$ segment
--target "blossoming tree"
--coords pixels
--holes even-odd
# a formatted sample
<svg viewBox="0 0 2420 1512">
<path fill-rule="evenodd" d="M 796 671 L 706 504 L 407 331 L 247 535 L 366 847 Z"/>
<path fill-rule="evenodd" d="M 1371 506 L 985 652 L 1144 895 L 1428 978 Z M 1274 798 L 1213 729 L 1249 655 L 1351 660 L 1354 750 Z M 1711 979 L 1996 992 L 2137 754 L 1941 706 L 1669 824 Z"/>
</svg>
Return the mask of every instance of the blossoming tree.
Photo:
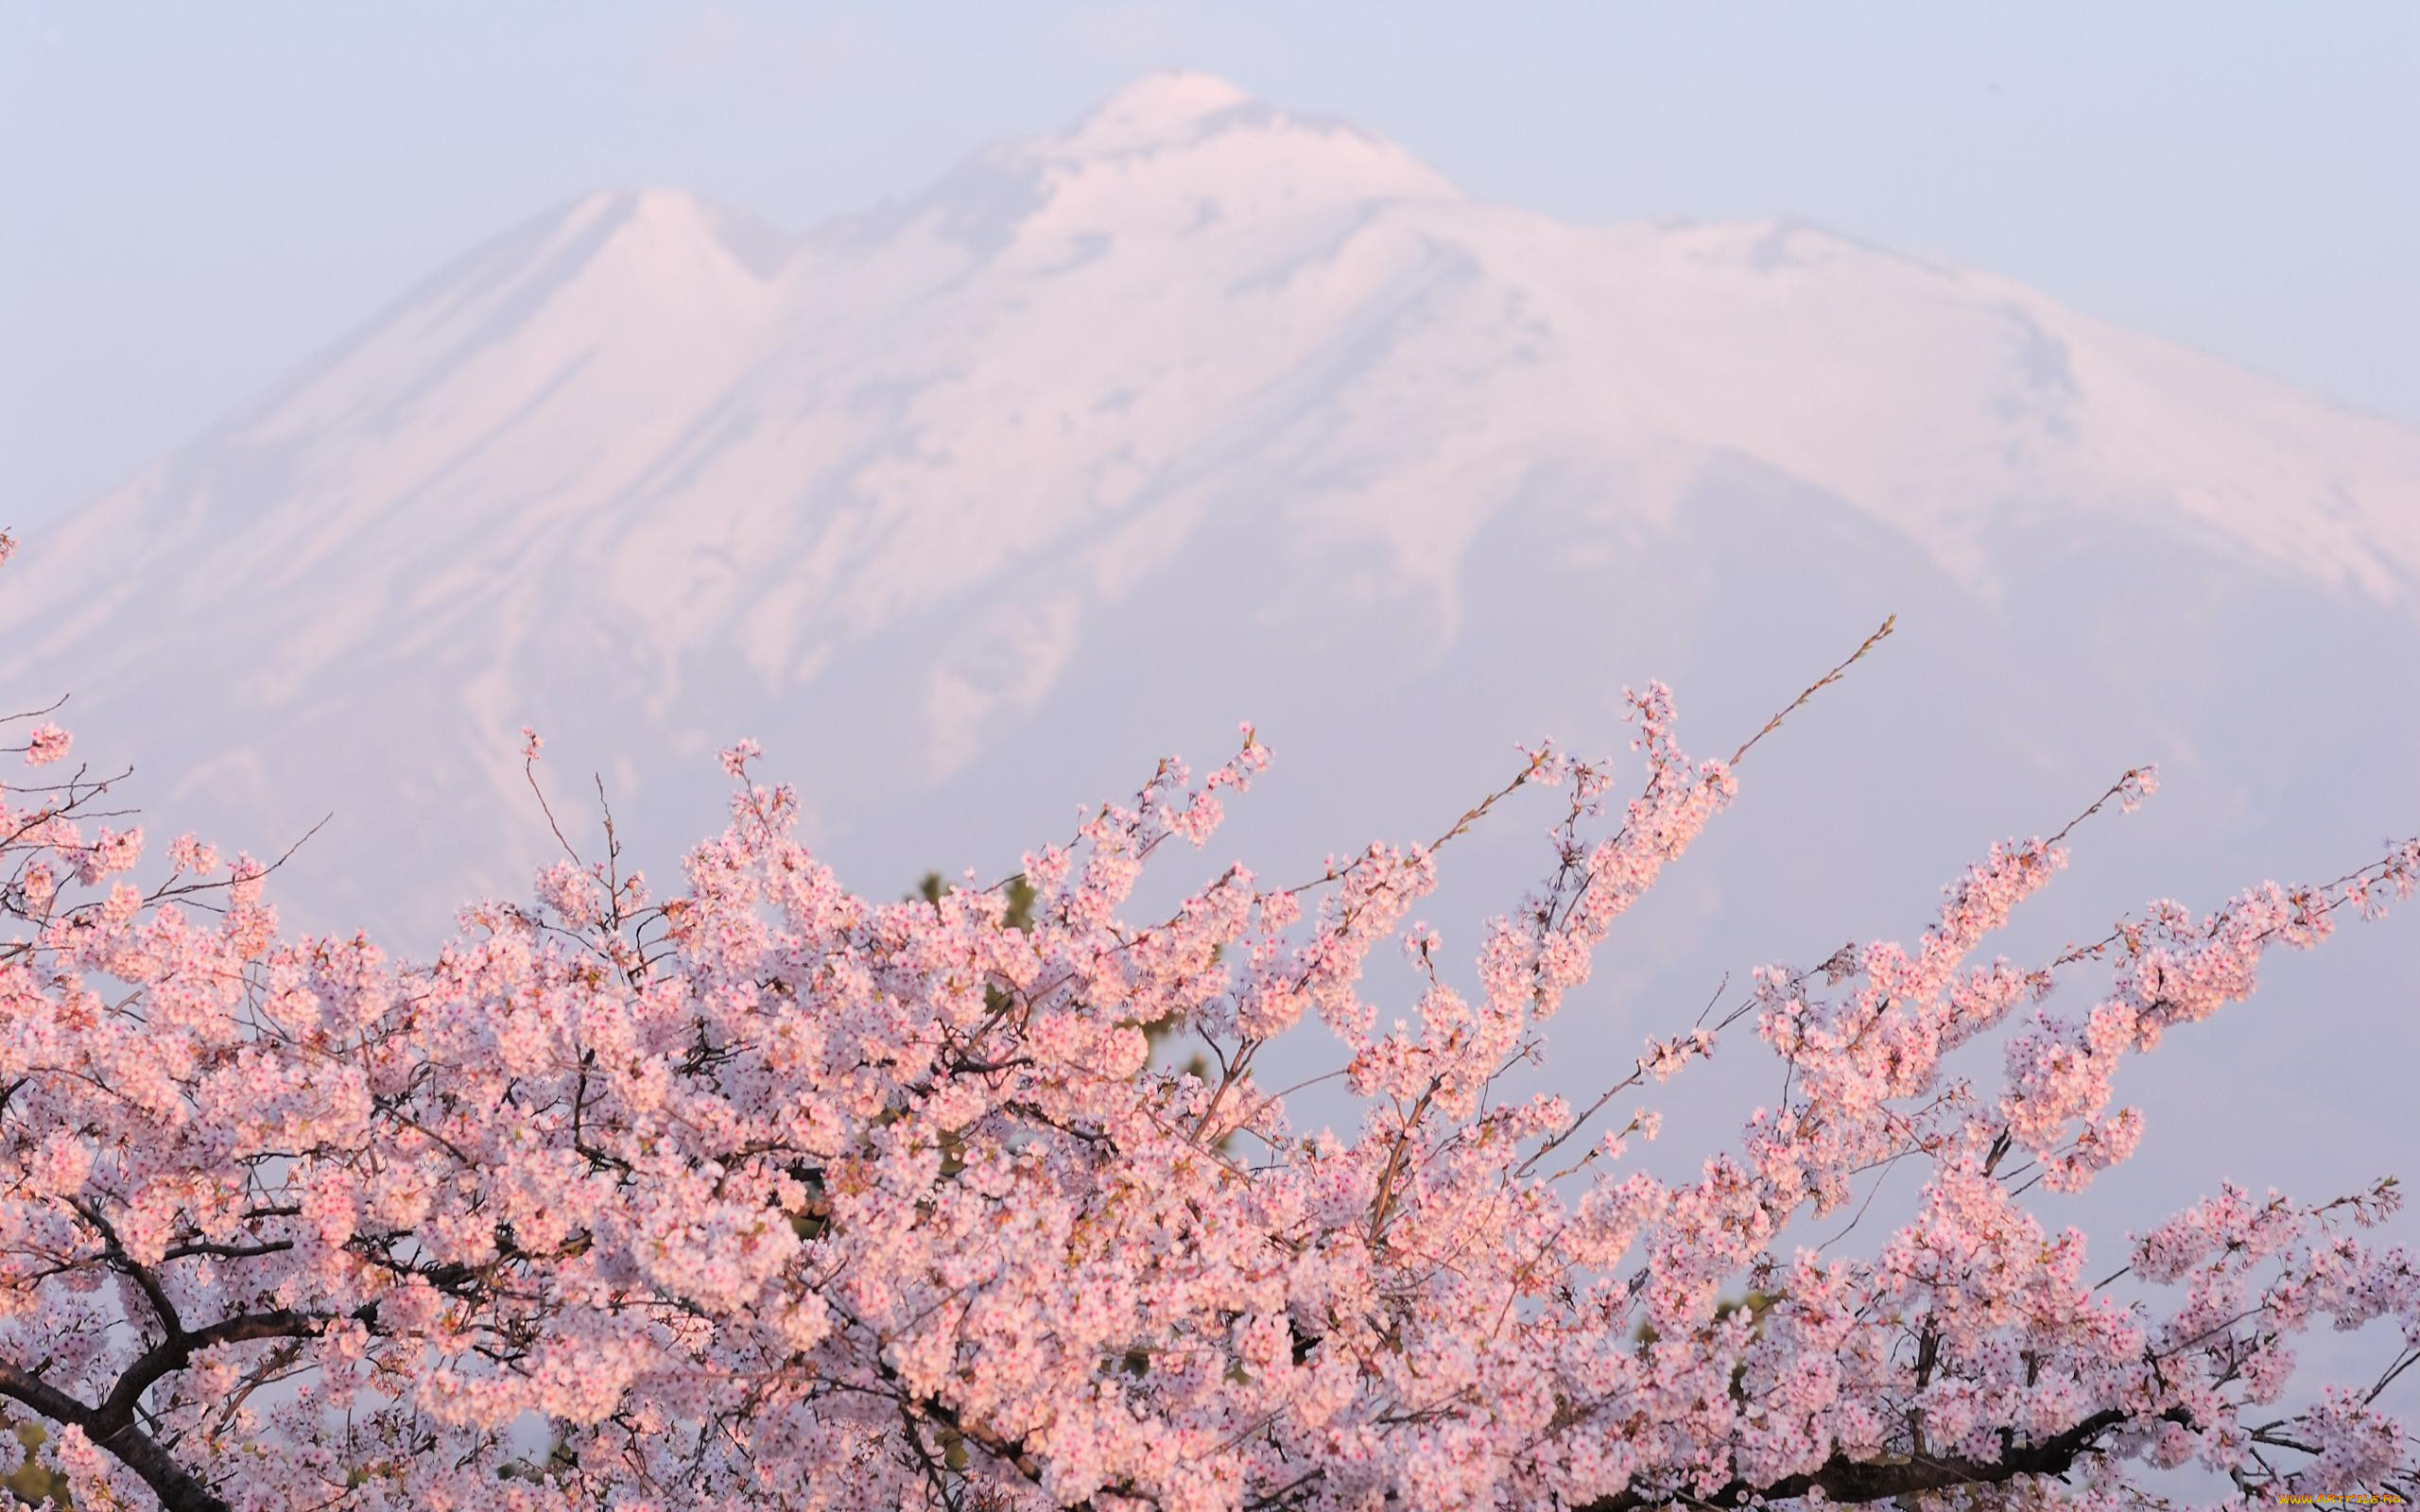
<svg viewBox="0 0 2420 1512">
<path fill-rule="evenodd" d="M 1962 1505 L 2136 1501 L 2147 1468 L 2201 1465 L 2243 1497 L 2414 1489 L 2414 1453 L 2378 1398 L 2420 1355 L 2420 1269 L 2356 1233 L 2395 1207 L 2393 1182 L 2308 1201 L 2222 1187 L 2088 1268 L 2083 1234 L 2045 1231 L 2023 1193 L 2081 1187 L 2135 1148 L 2143 1120 L 2110 1104 L 2118 1067 L 2253 990 L 2257 962 L 2412 889 L 2420 842 L 2318 887 L 2255 886 L 2204 915 L 2164 902 L 2032 970 L 1976 953 L 2063 865 L 2065 833 L 1996 846 L 1956 881 L 1922 936 L 1758 971 L 1746 1000 L 1653 1039 L 1613 1089 L 1513 1102 L 1490 1091 L 1576 988 L 1614 924 L 1733 798 L 1737 763 L 1689 759 L 1660 685 L 1632 697 L 1637 768 L 1542 748 L 1431 844 L 1373 846 L 1290 887 L 1228 866 L 1165 917 L 1131 917 L 1137 874 L 1204 842 L 1270 757 L 1255 734 L 1196 785 L 1178 761 L 1024 862 L 1032 917 L 1012 927 L 1004 885 L 880 903 L 850 895 L 790 834 L 798 803 L 735 747 L 730 827 L 688 854 L 682 887 L 659 900 L 608 850 L 544 872 L 533 907 L 478 903 L 434 961 L 401 965 L 362 938 L 283 938 L 257 862 L 180 837 L 147 886 L 144 843 L 45 714 L 0 727 L 26 765 L 0 807 L 0 1397 L 84 1506 L 219 1508 L 1590 1508 L 1943 1499 Z M 1483 931 L 1473 995 L 1447 985 L 1441 936 L 1409 919 L 1456 838 L 1524 787 L 1557 790 L 1557 841 L 1538 889 Z M 1788 1094 L 1679 1185 L 1625 1170 L 1625 1139 L 1655 1132 L 1625 1097 L 1713 1054 L 1737 1024 L 1790 1067 Z M 1914 1215 L 1869 1260 L 1822 1259 L 1796 1237 L 1877 1163 L 1907 1158 L 1927 1172 Z M 1257 1071 L 1265 1047 L 1309 1018 L 1336 1040 L 1360 1122 L 1339 1134 L 1298 1127 Z M 2378 1323 L 2379 1375 L 2318 1391 L 2290 1381 L 2299 1332 Z M 1426 979 L 1408 1027 L 1385 1029 L 1357 987 L 1370 951 L 1405 948 Z M 1208 1048 L 1201 1075 L 1151 1065 L 1142 1026 L 1173 1018 Z M 2102 985 L 2083 1012 L 2021 1011 L 2086 976 Z M 2152 783 L 2134 772 L 2102 799 L 2130 807 Z"/>
</svg>

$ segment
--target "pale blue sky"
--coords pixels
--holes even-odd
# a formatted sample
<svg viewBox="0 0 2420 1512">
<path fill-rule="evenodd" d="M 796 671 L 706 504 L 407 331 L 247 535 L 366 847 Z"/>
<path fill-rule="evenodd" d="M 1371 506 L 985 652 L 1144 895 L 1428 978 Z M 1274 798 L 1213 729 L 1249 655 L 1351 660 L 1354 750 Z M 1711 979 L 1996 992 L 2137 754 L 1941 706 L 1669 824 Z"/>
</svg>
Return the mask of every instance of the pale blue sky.
<svg viewBox="0 0 2420 1512">
<path fill-rule="evenodd" d="M 1799 214 L 1878 243 L 2005 271 L 2092 312 L 2178 337 L 2365 409 L 2420 424 L 2420 9 L 2408 4 L 1954 7 L 1659 5 L 928 5 L 910 9 L 535 3 L 509 6 L 10 6 L 0 16 L 0 519 L 29 524 L 138 469 L 362 319 L 431 268 L 519 218 L 597 185 L 672 182 L 797 227 L 917 186 L 984 140 L 1055 129 L 1140 70 L 1172 64 L 1219 71 L 1276 103 L 1343 115 L 1404 143 L 1477 194 L 1579 220 Z"/>
</svg>

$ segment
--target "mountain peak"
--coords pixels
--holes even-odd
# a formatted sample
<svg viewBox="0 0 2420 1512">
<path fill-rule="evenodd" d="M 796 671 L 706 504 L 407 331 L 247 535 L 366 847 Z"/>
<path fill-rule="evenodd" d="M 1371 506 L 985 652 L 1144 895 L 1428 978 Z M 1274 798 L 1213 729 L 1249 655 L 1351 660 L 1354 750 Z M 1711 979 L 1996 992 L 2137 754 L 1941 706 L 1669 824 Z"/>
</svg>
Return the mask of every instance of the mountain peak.
<svg viewBox="0 0 2420 1512">
<path fill-rule="evenodd" d="M 1179 141 L 1194 134 L 1203 122 L 1230 111 L 1254 103 L 1252 94 L 1231 81 L 1204 72 L 1170 69 L 1145 74 L 1117 90 L 1091 110 L 1069 135 L 1072 143 L 1096 149 L 1131 150 Z"/>
<path fill-rule="evenodd" d="M 683 189 L 655 185 L 598 189 L 571 203 L 554 218 L 554 233 L 559 239 L 586 241 L 594 249 L 614 246 L 648 258 L 700 256 L 723 259 L 757 277 L 767 276 L 786 255 L 788 239 L 777 230 L 756 218 Z"/>
</svg>

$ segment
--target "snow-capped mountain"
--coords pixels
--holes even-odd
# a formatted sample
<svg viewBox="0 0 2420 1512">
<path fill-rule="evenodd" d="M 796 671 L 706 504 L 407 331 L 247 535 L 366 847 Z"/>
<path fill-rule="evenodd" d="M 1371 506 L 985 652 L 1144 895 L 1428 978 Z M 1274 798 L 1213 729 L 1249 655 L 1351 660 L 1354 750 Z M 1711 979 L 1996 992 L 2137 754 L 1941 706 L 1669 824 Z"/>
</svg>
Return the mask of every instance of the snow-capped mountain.
<svg viewBox="0 0 2420 1512">
<path fill-rule="evenodd" d="M 0 679 L 22 694 L 71 689 L 80 751 L 136 758 L 152 822 L 269 852 L 333 810 L 281 887 L 291 919 L 428 945 L 474 890 L 520 891 L 553 843 L 521 779 L 518 728 L 541 729 L 560 812 L 576 818 L 593 768 L 656 866 L 717 820 L 714 747 L 746 733 L 807 791 L 814 840 L 863 888 L 900 888 L 928 866 L 1000 870 L 1173 747 L 1214 761 L 1251 714 L 1281 763 L 1215 848 L 1302 868 L 1376 835 L 1420 838 L 1506 772 L 1512 741 L 1547 732 L 1614 748 L 1619 685 L 1665 676 L 1703 749 L 1720 753 L 1894 610 L 1900 636 L 1753 758 L 1740 807 L 1627 930 L 1593 992 L 1638 1015 L 1764 958 L 1919 927 L 1936 885 L 1997 834 L 2054 828 L 2131 764 L 2159 760 L 2169 788 L 2145 815 L 2085 833 L 2049 941 L 2162 891 L 2205 905 L 2263 874 L 2329 876 L 2420 821 L 2420 438 L 1979 272 L 1892 254 L 1797 222 L 1579 227 L 1472 198 L 1394 145 L 1182 73 L 1143 78 L 1059 136 L 989 148 L 920 195 L 793 237 L 672 189 L 597 194 L 509 232 L 413 290 L 295 379 L 37 541 L 0 582 Z M 2420 929 L 2389 930 L 2297 981 L 2334 988 L 2388 1061 L 2413 1051 L 2411 1019 L 2375 989 L 2420 964 Z M 1539 868 L 1534 810 L 1475 840 L 1436 917 L 1472 918 Z M 2203 1043 L 2290 1073 L 2307 1037 L 2258 1020 Z"/>
</svg>

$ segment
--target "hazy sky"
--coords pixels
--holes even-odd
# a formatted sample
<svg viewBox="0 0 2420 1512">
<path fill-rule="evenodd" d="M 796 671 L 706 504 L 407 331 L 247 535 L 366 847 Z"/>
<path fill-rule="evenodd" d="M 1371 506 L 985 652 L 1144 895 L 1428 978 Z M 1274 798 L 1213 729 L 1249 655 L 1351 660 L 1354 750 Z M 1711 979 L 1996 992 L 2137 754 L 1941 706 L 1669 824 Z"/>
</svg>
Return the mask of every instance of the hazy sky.
<svg viewBox="0 0 2420 1512">
<path fill-rule="evenodd" d="M 913 8 L 527 4 L 9 7 L 0 17 L 0 519 L 33 523 L 130 473 L 372 314 L 422 274 L 514 221 L 600 184 L 677 183 L 795 228 L 919 186 L 982 141 L 1054 129 L 1140 70 L 1171 64 L 1219 71 L 1278 104 L 1344 115 L 1406 144 L 1476 194 L 1579 220 L 1799 214 L 1872 241 L 2008 272 L 2089 311 L 2181 338 L 2365 409 L 2420 424 L 2420 9 L 2410 4 L 1750 8 L 1722 5 L 928 5 Z"/>
</svg>

